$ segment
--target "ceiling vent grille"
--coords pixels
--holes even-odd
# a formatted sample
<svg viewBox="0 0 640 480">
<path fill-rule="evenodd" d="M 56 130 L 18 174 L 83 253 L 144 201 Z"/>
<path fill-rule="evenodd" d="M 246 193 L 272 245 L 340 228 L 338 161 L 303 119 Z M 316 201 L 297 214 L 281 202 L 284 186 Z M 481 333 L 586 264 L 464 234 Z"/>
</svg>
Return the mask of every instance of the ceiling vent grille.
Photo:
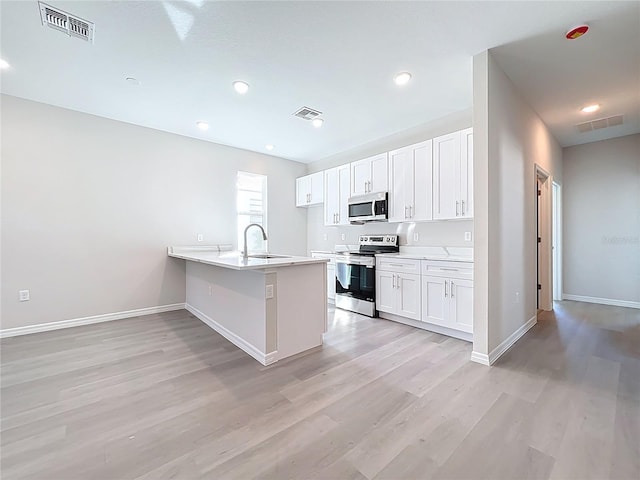
<svg viewBox="0 0 640 480">
<path fill-rule="evenodd" d="M 82 39 L 93 44 L 94 34 L 94 24 L 46 4 L 39 2 L 42 24 L 67 34 L 67 35 Z"/>
<path fill-rule="evenodd" d="M 316 110 L 308 107 L 303 107 L 293 113 L 293 115 L 299 118 L 306 120 L 312 120 L 322 114 L 322 112 Z"/>
<path fill-rule="evenodd" d="M 584 133 L 595 130 L 621 125 L 623 124 L 623 115 L 616 115 L 614 116 L 582 123 L 575 125 L 580 133 Z"/>
</svg>

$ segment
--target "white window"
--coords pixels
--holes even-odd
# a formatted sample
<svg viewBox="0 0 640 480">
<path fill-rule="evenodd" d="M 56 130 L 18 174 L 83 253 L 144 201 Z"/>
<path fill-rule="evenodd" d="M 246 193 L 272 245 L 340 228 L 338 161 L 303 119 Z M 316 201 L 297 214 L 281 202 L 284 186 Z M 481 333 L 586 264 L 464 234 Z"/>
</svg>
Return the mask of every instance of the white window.
<svg viewBox="0 0 640 480">
<path fill-rule="evenodd" d="M 244 232 L 246 227 L 253 223 L 261 225 L 267 233 L 267 176 L 239 171 L 237 175 L 237 228 L 238 250 L 242 250 L 244 245 Z M 262 234 L 259 228 L 253 226 L 247 233 L 247 247 L 250 252 L 268 252 L 267 241 L 263 240 Z"/>
</svg>

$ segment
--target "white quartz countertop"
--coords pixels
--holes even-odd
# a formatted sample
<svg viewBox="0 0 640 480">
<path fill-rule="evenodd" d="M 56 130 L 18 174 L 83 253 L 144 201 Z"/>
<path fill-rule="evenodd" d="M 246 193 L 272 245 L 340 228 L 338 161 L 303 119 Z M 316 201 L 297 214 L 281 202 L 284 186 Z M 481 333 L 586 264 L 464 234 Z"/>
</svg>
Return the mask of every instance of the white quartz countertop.
<svg viewBox="0 0 640 480">
<path fill-rule="evenodd" d="M 211 265 L 236 270 L 261 270 L 305 264 L 322 263 L 327 263 L 329 259 L 295 256 L 287 256 L 283 255 L 270 258 L 249 258 L 245 260 L 240 252 L 234 251 L 226 251 L 218 246 L 202 247 L 168 247 L 168 256 L 172 257 Z"/>
<path fill-rule="evenodd" d="M 404 247 L 400 246 L 400 253 L 379 254 L 375 256 L 412 259 L 437 260 L 463 262 L 473 262 L 473 249 L 469 247 Z"/>
</svg>

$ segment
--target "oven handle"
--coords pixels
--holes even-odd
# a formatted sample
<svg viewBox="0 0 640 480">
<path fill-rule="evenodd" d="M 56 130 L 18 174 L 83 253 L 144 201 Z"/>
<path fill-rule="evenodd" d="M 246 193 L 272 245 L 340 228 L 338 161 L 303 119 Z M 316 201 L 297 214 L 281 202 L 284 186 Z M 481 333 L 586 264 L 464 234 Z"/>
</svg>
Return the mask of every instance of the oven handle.
<svg viewBox="0 0 640 480">
<path fill-rule="evenodd" d="M 372 268 L 376 265 L 370 265 L 371 262 L 367 260 L 350 259 L 340 258 L 336 257 L 335 263 L 338 264 L 338 263 L 346 265 L 354 265 L 365 266 L 368 268 Z"/>
</svg>

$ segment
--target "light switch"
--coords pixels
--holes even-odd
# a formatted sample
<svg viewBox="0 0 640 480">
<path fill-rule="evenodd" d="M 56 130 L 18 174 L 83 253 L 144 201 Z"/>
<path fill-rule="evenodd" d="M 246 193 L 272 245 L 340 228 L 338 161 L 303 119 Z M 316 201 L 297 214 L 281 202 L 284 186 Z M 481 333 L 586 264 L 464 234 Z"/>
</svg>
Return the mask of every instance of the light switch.
<svg viewBox="0 0 640 480">
<path fill-rule="evenodd" d="M 346 237 L 347 236 L 343 233 L 342 235 L 341 233 L 341 240 L 342 240 L 344 241 Z"/>
<path fill-rule="evenodd" d="M 203 234 L 198 234 L 197 236 L 197 240 L 198 242 L 202 242 L 203 240 Z"/>
<path fill-rule="evenodd" d="M 266 299 L 270 299 L 274 297 L 274 287 L 271 283 L 271 285 L 266 285 L 265 291 L 265 295 Z"/>
<path fill-rule="evenodd" d="M 472 238 L 471 233 L 472 232 L 466 232 L 465 231 L 464 236 L 465 241 L 471 241 Z"/>
</svg>

